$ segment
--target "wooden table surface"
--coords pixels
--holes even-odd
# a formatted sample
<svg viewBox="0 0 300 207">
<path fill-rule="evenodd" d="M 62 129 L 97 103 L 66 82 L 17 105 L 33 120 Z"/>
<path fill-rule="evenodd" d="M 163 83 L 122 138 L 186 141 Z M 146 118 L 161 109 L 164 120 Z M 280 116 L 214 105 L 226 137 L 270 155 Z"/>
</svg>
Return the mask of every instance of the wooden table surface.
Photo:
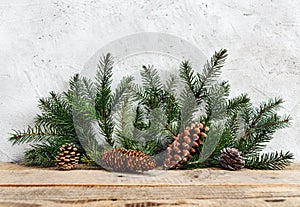
<svg viewBox="0 0 300 207">
<path fill-rule="evenodd" d="M 227 171 L 215 168 L 211 168 L 192 170 L 155 170 L 140 174 L 131 174 L 111 172 L 92 168 L 88 169 L 84 166 L 78 166 L 78 169 L 70 171 L 59 171 L 54 168 L 33 168 L 11 163 L 0 163 L 0 207 L 5 206 L 19 207 L 20 206 L 90 206 L 122 206 L 126 207 L 149 206 L 203 206 L 207 207 L 214 206 L 234 206 L 238 207 L 251 206 L 300 206 L 300 164 L 294 164 L 284 170 L 278 171 L 262 171 L 243 169 L 239 171 Z"/>
</svg>

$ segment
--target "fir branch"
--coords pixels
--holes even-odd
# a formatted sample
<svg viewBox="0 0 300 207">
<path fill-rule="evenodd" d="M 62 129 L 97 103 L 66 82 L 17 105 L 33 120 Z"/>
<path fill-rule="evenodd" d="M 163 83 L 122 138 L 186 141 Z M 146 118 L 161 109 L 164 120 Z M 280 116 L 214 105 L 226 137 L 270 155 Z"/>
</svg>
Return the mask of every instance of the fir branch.
<svg viewBox="0 0 300 207">
<path fill-rule="evenodd" d="M 143 66 L 143 68 L 141 71 L 142 83 L 142 87 L 135 85 L 133 88 L 137 97 L 136 100 L 140 99 L 140 103 L 144 105 L 149 109 L 147 110 L 152 110 L 159 107 L 164 94 L 163 91 L 163 87 L 157 70 L 152 67 L 154 66 Z"/>
<path fill-rule="evenodd" d="M 46 141 L 56 135 L 53 133 L 44 132 L 42 129 L 38 128 L 33 128 L 29 126 L 28 127 L 27 129 L 23 131 L 17 130 L 12 130 L 15 132 L 10 134 L 12 135 L 9 137 L 9 141 L 12 142 L 13 145 L 17 144 L 21 144 L 25 143 L 34 142 Z"/>
<path fill-rule="evenodd" d="M 225 128 L 221 137 L 220 142 L 217 148 L 216 149 L 216 153 L 214 154 L 219 154 L 220 150 L 226 147 L 233 147 L 235 146 L 237 141 L 238 141 L 238 137 L 240 129 L 240 112 L 249 104 L 250 98 L 248 98 L 246 94 L 242 94 L 237 97 L 229 99 L 226 104 L 227 116 L 225 126 Z"/>
<path fill-rule="evenodd" d="M 85 121 L 90 122 L 94 121 L 96 120 L 98 116 L 95 105 L 96 94 L 97 90 L 96 89 L 95 84 L 92 80 L 85 78 L 78 78 L 75 84 L 73 83 L 68 92 L 72 94 L 72 111 L 73 119 L 76 123 L 78 119 L 83 118 L 79 116 L 83 116 L 85 117 Z"/>
<path fill-rule="evenodd" d="M 173 135 L 178 134 L 180 129 L 180 124 L 181 112 L 179 104 L 176 100 L 175 95 L 171 94 L 167 92 L 163 97 L 162 102 L 163 102 L 161 107 L 165 116 L 167 120 L 166 121 L 167 126 L 166 129 L 170 131 Z"/>
<path fill-rule="evenodd" d="M 219 129 L 222 133 L 219 138 L 219 142 L 215 148 L 214 151 L 210 157 L 211 158 L 208 158 L 206 162 L 210 165 L 215 165 L 216 161 L 218 162 L 218 159 L 220 155 L 220 150 L 221 150 L 226 147 L 234 147 L 236 143 L 236 138 L 238 133 L 239 127 L 238 117 L 237 112 L 236 113 L 231 115 L 227 120 L 224 126 L 224 129 Z"/>
<path fill-rule="evenodd" d="M 93 81 L 87 78 L 83 77 L 81 80 L 82 84 L 82 87 L 80 88 L 82 92 L 80 95 L 80 96 L 86 98 L 84 99 L 90 102 L 95 100 L 96 92 L 95 94 L 96 90 L 95 87 L 94 82 L 91 82 Z"/>
<path fill-rule="evenodd" d="M 130 91 L 133 97 L 133 100 L 136 101 L 142 102 L 142 101 L 147 99 L 147 95 L 144 90 L 143 87 L 140 86 L 140 85 L 133 83 L 132 83 L 131 87 L 131 91 Z"/>
<path fill-rule="evenodd" d="M 279 98 L 273 98 L 275 99 L 271 99 L 267 102 L 260 104 L 260 107 L 252 111 L 256 111 L 251 113 L 254 114 L 255 118 L 252 121 L 248 126 L 242 138 L 243 139 L 245 140 L 250 132 L 251 132 L 252 128 L 254 128 L 259 120 L 262 118 L 264 118 L 273 113 L 280 108 L 282 103 L 283 103 L 283 99 Z M 249 115 L 249 111 L 247 115 L 246 116 L 248 121 L 250 119 Z M 289 122 L 291 120 L 287 119 L 286 120 L 285 122 Z"/>
<path fill-rule="evenodd" d="M 54 157 L 52 157 L 50 152 L 49 151 L 49 147 L 54 147 L 49 145 L 47 147 L 39 148 L 37 146 L 33 146 L 32 148 L 25 151 L 24 160 L 26 165 L 31 166 L 50 167 L 55 165 Z M 57 147 L 56 150 L 58 149 Z"/>
<path fill-rule="evenodd" d="M 116 139 L 121 148 L 130 149 L 135 149 L 137 145 L 137 141 L 134 139 L 133 134 L 134 124 L 133 124 L 135 119 L 134 112 L 132 109 L 132 103 L 133 105 L 131 98 L 128 93 L 123 99 L 120 108 L 117 112 L 115 117 L 116 121 Z"/>
<path fill-rule="evenodd" d="M 113 129 L 114 123 L 113 125 L 113 120 L 109 117 L 105 118 L 105 119 L 101 121 L 101 118 L 98 122 L 98 124 L 104 137 L 105 137 L 106 142 L 109 143 L 110 146 L 113 146 L 114 144 L 114 142 L 112 138 Z"/>
<path fill-rule="evenodd" d="M 114 64 L 113 59 L 110 53 L 107 53 L 107 54 L 101 57 L 99 62 L 98 64 L 98 68 L 96 76 L 96 81 L 97 89 L 101 91 L 105 91 L 110 92 L 111 85 L 112 81 L 112 76 L 113 62 Z"/>
<path fill-rule="evenodd" d="M 265 147 L 266 143 L 272 139 L 272 136 L 277 129 L 281 129 L 290 126 L 291 116 L 281 116 L 277 115 L 276 110 L 278 110 L 283 102 L 283 100 L 275 98 L 263 103 L 257 108 L 253 108 L 249 102 L 242 111 L 242 117 L 245 124 L 245 131 L 238 143 L 237 148 L 242 152 L 243 156 L 251 156 L 255 155 Z"/>
<path fill-rule="evenodd" d="M 29 127 L 23 131 L 14 130 L 14 132 L 9 139 L 13 144 L 19 144 L 23 143 L 34 142 L 46 141 L 54 136 L 59 137 L 70 137 L 71 142 L 75 139 L 76 135 L 74 128 L 72 115 L 71 104 L 67 98 L 63 95 L 57 94 L 53 92 L 50 92 L 51 97 L 45 98 L 41 98 L 40 101 L 39 107 L 43 114 L 36 115 L 35 120 L 35 127 Z"/>
<path fill-rule="evenodd" d="M 135 118 L 133 124 L 134 128 L 138 129 L 139 130 L 145 130 L 149 128 L 150 127 L 150 123 L 148 118 L 149 118 L 147 109 L 146 108 L 144 105 L 139 104 L 136 108 L 135 111 Z"/>
<path fill-rule="evenodd" d="M 264 124 L 260 126 L 256 126 L 252 127 L 251 134 L 249 134 L 246 140 L 242 139 L 241 138 L 239 147 L 242 152 L 243 156 L 252 156 L 252 155 L 257 153 L 263 149 L 266 145 L 266 143 L 270 141 L 272 138 L 272 136 L 277 129 L 281 129 L 286 127 L 290 125 L 290 117 L 288 116 L 281 117 L 275 114 L 274 115 L 270 117 L 263 120 L 265 124 Z"/>
<path fill-rule="evenodd" d="M 198 81 L 199 85 L 197 88 L 196 94 L 196 98 L 199 99 L 203 98 L 206 94 L 204 93 L 208 90 L 206 89 L 215 82 L 217 77 L 221 74 L 221 69 L 223 66 L 225 62 L 225 60 L 227 56 L 227 50 L 222 48 L 219 52 L 215 52 L 215 53 L 209 62 L 208 60 L 207 62 L 204 66 L 204 68 L 202 74 L 197 73 L 197 83 Z"/>
<path fill-rule="evenodd" d="M 35 116 L 35 120 L 34 127 L 28 127 L 25 131 L 15 130 L 9 140 L 14 144 L 18 144 L 32 142 L 31 149 L 25 151 L 25 160 L 26 164 L 42 166 L 46 166 L 53 165 L 55 157 L 57 154 L 57 149 L 63 144 L 67 142 L 77 144 L 79 153 L 85 153 L 79 142 L 75 129 L 73 121 L 73 110 L 74 92 L 80 81 L 79 75 L 77 74 L 72 77 L 69 83 L 70 85 L 70 89 L 62 94 L 58 94 L 54 92 L 50 92 L 50 97 L 40 99 L 39 103 L 39 107 L 42 113 Z"/>
<path fill-rule="evenodd" d="M 86 120 L 84 116 L 80 116 L 80 114 L 76 114 L 76 130 L 78 141 L 79 142 L 75 144 L 79 144 L 81 151 L 82 155 L 88 156 L 96 162 L 98 163 L 98 159 L 100 158 L 95 155 L 100 155 L 100 152 L 110 143 L 104 143 L 103 141 L 105 140 L 99 140 L 96 138 L 100 136 L 95 132 L 93 123 L 88 120 Z M 101 147 L 98 142 L 98 141 L 102 143 Z"/>
<path fill-rule="evenodd" d="M 136 127 L 134 127 L 132 134 L 133 140 L 134 140 L 138 141 L 137 145 L 137 149 L 141 150 L 150 155 L 157 154 L 161 152 L 163 150 L 165 150 L 165 146 L 162 145 L 163 142 L 168 141 L 168 140 L 171 135 L 169 131 L 165 130 L 165 123 L 167 123 L 166 117 L 161 108 L 157 108 L 148 112 L 147 113 L 147 118 L 145 121 L 143 115 L 139 118 L 138 118 L 142 124 L 142 129 L 140 126 Z M 146 112 L 141 112 L 144 113 Z M 157 145 L 154 144 L 156 143 Z"/>
<path fill-rule="evenodd" d="M 90 102 L 93 100 L 89 100 L 86 96 L 74 96 L 73 117 L 74 123 L 74 127 L 76 130 L 76 138 L 75 143 L 81 144 L 78 146 L 82 146 L 82 154 L 91 157 L 90 155 L 92 154 L 91 149 L 94 150 L 92 149 L 98 148 L 98 145 L 96 137 L 95 124 L 97 121 L 96 117 L 97 117 L 96 111 L 94 105 Z M 85 87 L 84 84 L 83 87 Z"/>
<path fill-rule="evenodd" d="M 131 122 L 129 121 L 128 120 L 129 116 L 125 116 L 128 114 L 126 114 L 128 110 L 128 106 L 129 98 L 126 98 L 123 103 L 122 107 L 121 108 L 120 117 L 120 121 L 121 125 L 119 131 L 123 133 L 121 134 L 125 134 L 126 132 L 126 124 Z"/>
<path fill-rule="evenodd" d="M 70 78 L 69 83 L 69 88 L 70 88 L 69 90 L 74 92 L 78 88 L 78 84 L 80 80 L 79 74 L 77 72 L 75 75 Z"/>
<path fill-rule="evenodd" d="M 228 100 L 227 103 L 227 107 L 226 105 L 227 110 L 227 114 L 230 115 L 242 110 L 250 101 L 250 98 L 246 95 L 248 94 L 242 94 L 234 98 Z"/>
<path fill-rule="evenodd" d="M 219 143 L 214 152 L 213 155 L 219 157 L 220 151 L 221 150 L 226 147 L 234 147 L 235 145 L 236 140 L 239 128 L 238 116 L 237 113 L 235 113 L 228 118 L 226 122 L 222 133 L 220 139 Z"/>
<path fill-rule="evenodd" d="M 243 156 L 246 157 L 250 157 L 255 155 L 266 147 L 266 143 L 270 141 L 273 138 L 266 132 L 268 131 L 263 131 L 259 133 L 250 133 L 252 134 L 247 137 L 247 140 L 240 140 L 240 143 L 237 148 L 241 151 Z"/>
<path fill-rule="evenodd" d="M 175 90 L 178 85 L 177 82 L 177 76 L 173 74 L 171 74 L 169 78 L 164 85 L 164 91 L 169 94 L 175 94 Z"/>
<path fill-rule="evenodd" d="M 252 123 L 252 125 L 256 125 L 254 124 L 261 119 L 261 118 L 266 117 L 271 114 L 276 113 L 274 112 L 281 108 L 281 104 L 284 102 L 282 98 L 276 98 L 276 97 L 273 99 L 269 99 L 267 102 L 260 104 L 259 108 L 256 109 L 256 113 L 257 115 L 255 119 Z"/>
<path fill-rule="evenodd" d="M 193 157 L 187 160 L 187 162 L 184 162 L 182 165 L 181 169 L 190 170 L 199 168 L 203 168 L 207 166 L 205 165 L 208 163 L 204 162 L 199 162 L 199 160 L 198 156 L 193 156 Z"/>
<path fill-rule="evenodd" d="M 188 125 L 190 125 L 194 120 L 194 115 L 198 110 L 198 106 L 194 96 L 192 92 L 189 87 L 185 87 L 185 88 L 180 95 L 179 104 L 181 111 L 180 128 L 182 132 Z M 177 135 L 176 133 L 175 136 Z"/>
<path fill-rule="evenodd" d="M 292 161 L 293 157 L 293 154 L 289 152 L 284 153 L 281 151 L 279 152 L 265 153 L 261 155 L 257 155 L 246 159 L 246 167 L 251 169 L 270 170 L 279 170 L 284 168 L 289 165 Z"/>
<path fill-rule="evenodd" d="M 215 150 L 214 155 L 219 157 L 220 153 L 220 149 L 221 150 L 226 147 L 233 147 L 234 145 L 234 139 L 236 138 L 231 135 L 235 133 L 233 128 L 232 130 L 230 127 L 226 127 L 223 132 L 220 138 L 220 142 L 219 143 Z"/>
<path fill-rule="evenodd" d="M 177 136 L 179 134 L 180 126 L 181 125 L 177 126 L 179 125 L 173 126 L 172 124 L 169 124 L 165 125 L 165 130 L 169 131 L 171 133 L 172 137 Z"/>
<path fill-rule="evenodd" d="M 67 137 L 54 137 L 53 135 L 52 139 L 50 139 L 44 142 L 32 145 L 31 144 L 31 148 L 26 150 L 24 158 L 26 165 L 30 165 L 44 167 L 48 167 L 53 166 L 55 165 L 55 161 L 58 151 L 59 148 L 64 144 L 68 142 L 69 142 Z"/>
<path fill-rule="evenodd" d="M 165 149 L 160 139 L 150 139 L 149 141 L 148 139 L 142 147 L 141 150 L 146 154 L 150 156 L 152 156 L 156 155 L 160 153 L 164 150 L 165 150 Z"/>
<path fill-rule="evenodd" d="M 151 117 L 151 113 L 156 110 L 161 110 L 162 116 L 166 117 L 163 130 L 166 130 L 173 134 L 178 134 L 179 129 L 179 125 L 178 121 L 180 118 L 180 109 L 175 97 L 174 86 L 176 85 L 175 80 L 175 76 L 171 76 L 167 82 L 163 85 L 158 73 L 156 69 L 153 68 L 153 66 L 144 66 L 141 72 L 142 82 L 142 86 L 135 84 L 132 85 L 132 90 L 133 100 L 138 101 L 138 106 L 136 110 L 136 119 L 133 126 L 140 130 L 149 130 L 151 124 L 155 123 L 156 119 L 153 123 L 150 121 Z"/>
<path fill-rule="evenodd" d="M 143 69 L 141 72 L 143 87 L 146 93 L 150 94 L 154 94 L 162 90 L 162 85 L 160 77 L 157 70 L 152 66 L 148 65 L 148 67 L 147 67 L 143 65 L 142 67 Z"/>
<path fill-rule="evenodd" d="M 75 99 L 74 97 L 73 114 L 73 119 L 75 123 L 74 122 L 75 127 L 79 119 L 85 118 L 83 119 L 87 122 L 93 122 L 97 121 L 97 113 L 95 109 L 94 103 L 83 99 L 84 98 L 77 97 Z"/>
<path fill-rule="evenodd" d="M 166 135 L 170 135 L 170 133 L 169 132 L 165 130 L 166 123 L 168 123 L 168 118 L 164 112 L 164 109 L 160 108 L 157 108 L 149 112 L 148 116 L 150 125 L 148 129 L 145 137 L 146 141 L 156 139 L 163 139 Z"/>
<path fill-rule="evenodd" d="M 224 81 L 219 84 L 214 84 L 216 85 L 211 86 L 207 93 L 207 97 L 205 98 L 206 102 L 206 106 L 205 109 L 206 113 L 206 117 L 205 121 L 208 122 L 211 120 L 215 120 L 222 119 L 226 118 L 227 111 L 226 106 L 226 99 L 229 95 L 229 92 L 230 88 L 228 83 Z"/>
<path fill-rule="evenodd" d="M 96 86 L 97 90 L 96 94 L 95 107 L 97 115 L 98 121 L 99 126 L 101 130 L 101 132 L 104 136 L 108 144 L 112 146 L 114 145 L 114 141 L 112 140 L 112 136 L 114 125 L 112 117 L 112 112 L 111 107 L 112 97 L 111 90 L 112 76 L 113 60 L 110 54 L 108 52 L 108 54 L 102 57 L 99 62 L 98 66 L 98 70 L 96 76 Z"/>
<path fill-rule="evenodd" d="M 188 60 L 181 62 L 179 73 L 180 71 L 180 76 L 187 85 L 190 90 L 194 95 L 196 98 L 197 96 L 197 89 L 198 91 L 197 83 L 198 85 L 196 75 L 194 74 L 194 70 L 192 68 L 191 64 Z"/>
<path fill-rule="evenodd" d="M 253 129 L 257 130 L 258 129 L 268 129 L 269 133 L 273 133 L 276 131 L 274 130 L 285 128 L 289 126 L 290 125 L 291 117 L 289 116 L 283 115 L 285 116 L 280 116 L 276 114 L 273 114 L 258 122 L 257 125 L 253 126 Z"/>
<path fill-rule="evenodd" d="M 116 111 L 121 102 L 123 97 L 128 93 L 132 86 L 132 81 L 135 79 L 131 76 L 125 76 L 127 77 L 123 77 L 122 79 L 115 90 L 114 94 L 112 96 L 112 103 L 111 105 L 112 111 Z"/>
<path fill-rule="evenodd" d="M 124 134 L 119 133 L 121 134 L 117 135 L 119 136 L 118 141 L 119 144 L 121 148 L 128 149 L 136 150 L 140 150 L 138 146 L 138 141 L 135 139 L 131 137 L 129 137 Z"/>
<path fill-rule="evenodd" d="M 238 135 L 239 127 L 239 119 L 238 112 L 235 113 L 231 115 L 231 116 L 227 121 L 225 125 L 225 126 L 229 131 L 231 137 L 231 141 L 236 140 Z M 230 145 L 229 147 L 231 147 Z"/>
<path fill-rule="evenodd" d="M 62 134 L 65 132 L 70 132 L 70 131 L 74 132 L 72 112 L 72 103 L 69 103 L 67 99 L 63 95 L 57 94 L 53 92 L 50 92 L 51 97 L 45 98 L 41 98 L 40 101 L 39 107 L 42 113 L 37 115 L 35 119 L 35 125 L 38 127 L 48 129 L 48 130 L 58 132 Z"/>
<path fill-rule="evenodd" d="M 254 117 L 254 113 L 252 105 L 249 101 L 245 106 L 241 109 L 240 114 L 241 117 L 243 122 L 243 127 L 246 128 L 248 127 L 246 126 L 250 126 L 251 119 Z"/>
</svg>

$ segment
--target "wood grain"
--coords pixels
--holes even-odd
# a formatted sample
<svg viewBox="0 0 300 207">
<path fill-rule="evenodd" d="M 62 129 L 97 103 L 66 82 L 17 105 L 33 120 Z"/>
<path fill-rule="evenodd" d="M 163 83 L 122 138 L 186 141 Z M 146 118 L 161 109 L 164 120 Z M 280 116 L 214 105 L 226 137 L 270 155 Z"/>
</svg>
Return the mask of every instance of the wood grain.
<svg viewBox="0 0 300 207">
<path fill-rule="evenodd" d="M 110 172 L 98 169 L 84 169 L 87 167 L 79 166 L 79 169 L 71 171 L 58 171 L 53 168 L 44 169 L 38 168 L 30 168 L 20 165 L 5 163 L 0 163 L 0 207 L 5 206 L 124 206 L 128 207 L 145 206 L 264 206 L 300 206 L 300 173 L 299 168 L 300 164 L 295 164 L 285 170 L 279 171 L 259 171 L 243 169 L 244 170 L 234 172 L 217 169 L 203 169 L 184 171 L 179 170 L 175 171 L 170 171 L 156 170 L 142 174 L 131 174 Z"/>
</svg>

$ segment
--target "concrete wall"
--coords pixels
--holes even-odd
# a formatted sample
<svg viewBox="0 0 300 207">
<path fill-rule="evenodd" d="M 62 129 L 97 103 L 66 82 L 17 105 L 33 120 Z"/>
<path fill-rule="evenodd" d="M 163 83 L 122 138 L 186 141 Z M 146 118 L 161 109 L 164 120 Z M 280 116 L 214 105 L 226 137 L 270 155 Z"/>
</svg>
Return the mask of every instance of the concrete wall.
<svg viewBox="0 0 300 207">
<path fill-rule="evenodd" d="M 13 146 L 6 140 L 12 128 L 22 129 L 33 122 L 33 116 L 38 112 L 37 105 L 38 98 L 45 96 L 50 90 L 60 91 L 66 88 L 69 77 L 76 72 L 80 72 L 94 54 L 109 42 L 114 41 L 127 35 L 143 32 L 156 32 L 172 34 L 183 39 L 199 48 L 208 58 L 216 49 L 227 48 L 230 54 L 226 65 L 223 70 L 223 78 L 230 81 L 232 88 L 232 95 L 237 95 L 246 91 L 253 99 L 254 104 L 275 96 L 281 96 L 286 100 L 282 112 L 293 115 L 293 123 L 291 128 L 282 130 L 275 134 L 275 138 L 269 145 L 267 150 L 283 149 L 292 151 L 299 162 L 300 158 L 299 146 L 300 142 L 300 45 L 299 37 L 300 33 L 300 3 L 296 0 L 241 1 L 225 0 L 216 1 L 178 0 L 165 0 L 161 1 L 137 0 L 86 1 L 72 0 L 1 0 L 0 5 L 0 155 L 0 161 L 14 161 L 22 159 L 24 149 L 27 145 Z M 141 58 L 131 58 L 131 64 L 123 61 L 122 66 L 146 64 L 156 64 L 158 68 L 165 61 L 157 61 L 155 55 L 142 59 L 148 62 L 139 62 Z M 120 75 L 121 71 L 117 71 L 116 75 Z"/>
</svg>

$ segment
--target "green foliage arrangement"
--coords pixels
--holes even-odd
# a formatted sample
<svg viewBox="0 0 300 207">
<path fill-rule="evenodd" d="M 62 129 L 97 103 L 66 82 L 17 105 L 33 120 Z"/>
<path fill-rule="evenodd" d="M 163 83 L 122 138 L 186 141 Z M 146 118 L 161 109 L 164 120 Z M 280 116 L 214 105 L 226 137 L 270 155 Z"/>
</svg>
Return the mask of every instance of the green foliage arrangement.
<svg viewBox="0 0 300 207">
<path fill-rule="evenodd" d="M 219 138 L 218 143 L 209 157 L 204 161 L 198 158 L 199 162 L 192 162 L 186 164 L 186 168 L 193 168 L 199 166 L 211 166 L 218 165 L 218 158 L 220 155 L 220 150 L 226 147 L 236 148 L 240 151 L 242 156 L 246 158 L 246 167 L 253 169 L 281 169 L 290 163 L 293 158 L 293 154 L 289 152 L 260 153 L 271 139 L 276 130 L 290 126 L 291 117 L 285 115 L 281 116 L 276 113 L 280 109 L 283 102 L 282 98 L 274 98 L 262 103 L 257 107 L 253 107 L 247 94 L 242 94 L 237 97 L 229 99 L 230 85 L 224 81 L 219 82 L 215 80 L 221 73 L 221 69 L 227 56 L 227 52 L 224 48 L 214 54 L 210 61 L 208 61 L 204 67 L 202 74 L 196 73 L 193 71 L 189 62 L 183 62 L 180 68 L 180 75 L 194 95 L 198 103 L 205 102 L 205 115 L 202 119 L 209 123 L 213 120 L 222 118 L 225 122 L 225 126 Z"/>
<path fill-rule="evenodd" d="M 277 112 L 284 101 L 280 98 L 270 99 L 256 107 L 252 105 L 247 94 L 242 94 L 237 97 L 229 98 L 230 92 L 230 86 L 227 81 L 220 81 L 221 70 L 227 56 L 227 50 L 223 49 L 215 53 L 210 60 L 206 62 L 202 71 L 195 71 L 189 61 L 182 61 L 179 70 L 179 77 L 172 74 L 164 84 L 154 66 L 143 66 L 140 74 L 142 78 L 141 85 L 134 82 L 134 78 L 130 76 L 123 78 L 114 91 L 112 91 L 113 59 L 109 53 L 100 59 L 95 80 L 88 79 L 77 74 L 70 79 L 68 90 L 60 94 L 51 92 L 49 97 L 40 99 L 39 106 L 41 113 L 36 115 L 34 126 L 23 131 L 14 130 L 9 139 L 14 144 L 31 143 L 31 148 L 25 151 L 25 163 L 42 167 L 55 165 L 55 157 L 60 146 L 65 143 L 74 143 L 82 156 L 82 161 L 99 163 L 103 151 L 112 147 L 139 150 L 150 156 L 162 153 L 162 156 L 156 158 L 158 165 L 162 163 L 163 153 L 176 135 L 183 131 L 187 126 L 194 122 L 205 122 L 211 129 L 203 145 L 199 147 L 198 153 L 183 164 L 182 168 L 189 169 L 211 166 L 219 166 L 220 150 L 227 147 L 236 148 L 245 159 L 246 167 L 252 169 L 281 169 L 288 165 L 293 160 L 293 153 L 285 152 L 260 153 L 272 138 L 276 130 L 290 126 L 291 117 L 286 115 L 280 116 Z M 97 141 L 97 133 L 104 137 L 104 143 Z M 184 89 L 180 92 L 176 91 L 178 84 L 182 84 Z"/>
</svg>

